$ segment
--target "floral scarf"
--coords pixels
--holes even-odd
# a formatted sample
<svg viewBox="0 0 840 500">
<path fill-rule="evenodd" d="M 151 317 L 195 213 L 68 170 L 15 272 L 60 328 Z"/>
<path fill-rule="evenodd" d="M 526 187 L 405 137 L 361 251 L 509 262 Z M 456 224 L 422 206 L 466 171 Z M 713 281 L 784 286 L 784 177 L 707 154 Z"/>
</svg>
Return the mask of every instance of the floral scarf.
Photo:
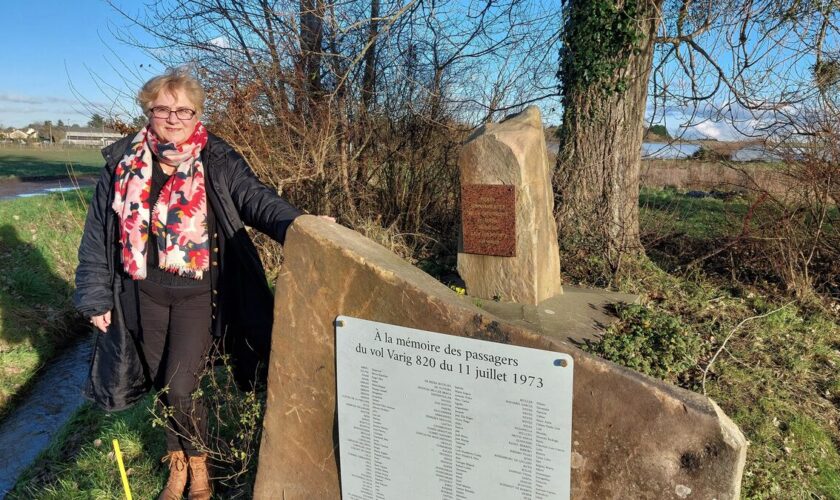
<svg viewBox="0 0 840 500">
<path fill-rule="evenodd" d="M 199 155 L 207 140 L 207 131 L 200 121 L 189 139 L 178 147 L 172 143 L 161 143 L 147 124 L 132 140 L 131 147 L 116 168 L 115 195 L 112 207 L 120 219 L 120 237 L 122 261 L 125 271 L 135 280 L 146 279 L 146 250 L 150 226 L 157 239 L 158 262 L 161 269 L 200 280 L 209 267 L 209 242 L 207 226 L 207 211 L 203 164 Z M 153 155 L 170 165 L 177 165 L 177 169 L 163 187 L 153 209 L 148 206 L 152 180 Z"/>
</svg>

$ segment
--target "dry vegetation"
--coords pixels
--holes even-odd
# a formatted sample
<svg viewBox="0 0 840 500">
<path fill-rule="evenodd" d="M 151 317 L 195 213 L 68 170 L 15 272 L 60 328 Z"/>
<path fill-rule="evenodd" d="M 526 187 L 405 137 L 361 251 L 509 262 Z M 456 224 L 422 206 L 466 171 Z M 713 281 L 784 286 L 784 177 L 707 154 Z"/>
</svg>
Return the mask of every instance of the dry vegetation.
<svg viewBox="0 0 840 500">
<path fill-rule="evenodd" d="M 387 232 L 400 241 L 407 254 L 415 257 L 454 252 L 458 186 L 457 147 L 474 126 L 516 110 L 529 103 L 556 99 L 556 32 L 554 7 L 518 0 L 448 4 L 370 0 L 335 3 L 318 0 L 266 2 L 261 0 L 174 2 L 156 0 L 137 17 L 126 13 L 126 20 L 155 37 L 166 50 L 153 53 L 169 66 L 189 61 L 209 91 L 205 120 L 211 129 L 243 153 L 260 177 L 307 212 L 336 216 L 340 223 L 378 234 Z M 276 248 L 262 253 L 270 260 Z"/>
</svg>

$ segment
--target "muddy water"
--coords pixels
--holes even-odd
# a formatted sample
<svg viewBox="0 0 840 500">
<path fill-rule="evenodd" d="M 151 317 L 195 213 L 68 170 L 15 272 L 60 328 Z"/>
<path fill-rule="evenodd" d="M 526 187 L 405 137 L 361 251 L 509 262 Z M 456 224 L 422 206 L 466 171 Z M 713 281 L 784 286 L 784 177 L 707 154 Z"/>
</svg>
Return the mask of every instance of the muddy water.
<svg viewBox="0 0 840 500">
<path fill-rule="evenodd" d="M 71 181 L 70 179 L 48 180 L 22 181 L 13 179 L 0 181 L 0 200 L 43 195 L 56 192 L 70 191 L 80 187 L 91 186 L 95 184 L 96 179 L 92 177 L 83 177 Z"/>
<path fill-rule="evenodd" d="M 32 463 L 39 453 L 45 449 L 61 427 L 79 407 L 83 401 L 81 390 L 86 379 L 92 347 L 92 339 L 87 335 L 72 345 L 42 368 L 33 387 L 16 407 L 0 424 L 0 499 L 4 499 L 8 492 L 14 485 L 21 472 Z"/>
</svg>

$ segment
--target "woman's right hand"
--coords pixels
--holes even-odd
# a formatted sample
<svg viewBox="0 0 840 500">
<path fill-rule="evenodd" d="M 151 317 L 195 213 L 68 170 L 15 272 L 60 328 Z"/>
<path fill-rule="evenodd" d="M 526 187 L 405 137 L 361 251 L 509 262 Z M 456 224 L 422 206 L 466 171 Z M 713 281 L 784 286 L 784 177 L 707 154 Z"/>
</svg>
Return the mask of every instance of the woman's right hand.
<svg viewBox="0 0 840 500">
<path fill-rule="evenodd" d="M 91 323 L 103 333 L 105 333 L 108 327 L 111 323 L 111 310 L 101 315 L 91 317 Z"/>
</svg>

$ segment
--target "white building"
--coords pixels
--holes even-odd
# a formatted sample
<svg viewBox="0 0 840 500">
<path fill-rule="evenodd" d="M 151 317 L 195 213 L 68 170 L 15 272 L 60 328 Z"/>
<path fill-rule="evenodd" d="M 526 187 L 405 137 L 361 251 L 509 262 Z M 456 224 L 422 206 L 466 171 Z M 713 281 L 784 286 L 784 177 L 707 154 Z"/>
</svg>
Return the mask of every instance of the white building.
<svg viewBox="0 0 840 500">
<path fill-rule="evenodd" d="M 37 131 L 32 128 L 28 128 L 26 131 L 17 129 L 5 134 L 8 139 L 17 140 L 24 140 L 37 139 Z"/>
<path fill-rule="evenodd" d="M 73 145 L 83 145 L 104 147 L 113 143 L 124 136 L 121 133 L 87 130 L 82 131 L 76 130 L 67 130 L 65 137 L 62 143 Z"/>
</svg>

